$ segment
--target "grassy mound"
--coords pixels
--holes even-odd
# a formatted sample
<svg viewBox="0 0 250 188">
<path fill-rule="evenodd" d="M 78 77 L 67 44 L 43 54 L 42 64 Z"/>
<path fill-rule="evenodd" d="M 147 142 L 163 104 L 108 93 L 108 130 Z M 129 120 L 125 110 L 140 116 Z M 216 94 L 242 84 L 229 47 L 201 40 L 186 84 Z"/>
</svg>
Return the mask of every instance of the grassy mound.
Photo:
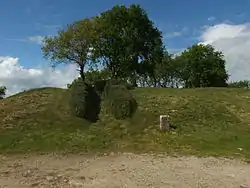
<svg viewBox="0 0 250 188">
<path fill-rule="evenodd" d="M 232 156 L 237 156 L 250 157 L 250 91 L 242 89 L 217 88 L 197 89 L 173 89 L 151 88 L 139 88 L 132 91 L 132 92 L 138 103 L 138 110 L 131 120 L 115 120 L 109 117 L 104 118 L 96 123 L 91 124 L 83 119 L 72 116 L 68 104 L 68 94 L 67 90 L 52 88 L 45 88 L 27 91 L 0 101 L 0 153 L 7 153 L 40 152 L 91 152 L 116 151 L 147 152 L 152 151 L 185 154 Z M 170 114 L 170 123 L 178 128 L 169 133 L 162 133 L 158 131 L 158 123 L 160 114 Z"/>
</svg>

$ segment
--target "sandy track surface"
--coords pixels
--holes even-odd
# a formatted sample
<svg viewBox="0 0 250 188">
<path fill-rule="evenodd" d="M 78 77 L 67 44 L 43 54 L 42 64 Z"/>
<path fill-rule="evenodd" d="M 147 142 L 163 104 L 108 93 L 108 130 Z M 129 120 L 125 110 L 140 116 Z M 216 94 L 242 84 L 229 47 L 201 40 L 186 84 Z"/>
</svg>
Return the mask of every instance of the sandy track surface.
<svg viewBox="0 0 250 188">
<path fill-rule="evenodd" d="M 61 157 L 50 156 L 10 157 L 5 157 L 1 156 L 0 171 L 0 187 L 12 188 L 33 187 L 73 187 L 96 188 L 143 188 L 147 187 L 156 188 L 199 188 L 250 188 L 250 165 L 236 160 L 208 158 L 184 157 L 175 157 L 144 155 L 125 154 L 115 155 L 110 156 L 94 157 L 73 156 Z"/>
</svg>

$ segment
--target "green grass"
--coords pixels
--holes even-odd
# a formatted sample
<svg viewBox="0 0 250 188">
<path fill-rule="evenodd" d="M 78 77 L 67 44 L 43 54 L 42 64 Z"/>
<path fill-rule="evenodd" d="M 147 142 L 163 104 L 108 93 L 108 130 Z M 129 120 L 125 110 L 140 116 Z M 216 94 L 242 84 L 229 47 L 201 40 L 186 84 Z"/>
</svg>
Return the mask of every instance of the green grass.
<svg viewBox="0 0 250 188">
<path fill-rule="evenodd" d="M 92 124 L 81 119 L 71 115 L 67 100 L 68 96 L 67 90 L 52 88 L 45 88 L 27 91 L 0 101 L 0 153 L 4 154 L 9 153 L 32 153 L 57 152 L 62 153 L 76 152 L 91 153 L 115 151 L 128 152 L 166 152 L 171 155 L 173 154 L 207 156 L 207 155 L 220 156 L 235 156 L 250 159 L 250 91 L 242 89 L 216 88 L 196 89 L 174 89 L 152 88 L 140 88 L 132 91 L 139 105 L 138 111 L 132 119 L 124 120 L 115 120 L 109 117 L 102 117 L 99 122 Z M 173 130 L 169 133 L 163 133 L 158 130 L 159 118 L 160 114 L 169 114 L 171 124 L 176 125 L 177 129 Z M 242 152 L 237 148 L 243 148 Z"/>
</svg>

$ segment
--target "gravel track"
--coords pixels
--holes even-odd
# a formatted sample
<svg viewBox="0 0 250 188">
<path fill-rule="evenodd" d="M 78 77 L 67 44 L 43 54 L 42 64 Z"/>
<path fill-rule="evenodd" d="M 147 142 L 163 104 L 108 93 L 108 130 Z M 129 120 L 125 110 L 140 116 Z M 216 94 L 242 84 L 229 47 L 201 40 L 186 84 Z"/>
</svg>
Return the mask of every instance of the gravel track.
<svg viewBox="0 0 250 188">
<path fill-rule="evenodd" d="M 112 154 L 108 156 L 93 157 L 75 156 L 53 156 L 47 155 L 23 157 L 25 156 L 5 157 L 1 155 L 0 176 L 0 187 L 12 188 L 33 187 L 73 187 L 96 188 L 143 188 L 147 187 L 154 188 L 216 188 L 250 188 L 250 165 L 238 160 L 220 159 L 213 158 L 179 157 L 170 157 L 162 155 L 146 155 L 120 154 L 118 155 Z"/>
</svg>

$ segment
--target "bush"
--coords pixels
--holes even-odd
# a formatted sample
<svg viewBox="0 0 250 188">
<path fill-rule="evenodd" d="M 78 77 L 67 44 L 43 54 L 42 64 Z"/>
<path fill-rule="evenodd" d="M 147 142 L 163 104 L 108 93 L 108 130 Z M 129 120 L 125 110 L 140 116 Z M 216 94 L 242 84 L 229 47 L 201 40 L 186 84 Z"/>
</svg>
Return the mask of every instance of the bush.
<svg viewBox="0 0 250 188">
<path fill-rule="evenodd" d="M 243 81 L 232 82 L 228 84 L 228 87 L 233 88 L 249 88 L 250 86 L 250 81 L 246 80 L 241 80 Z"/>
<path fill-rule="evenodd" d="M 78 117 L 80 117 L 92 122 L 96 122 L 99 118 L 100 108 L 100 104 L 101 100 L 100 97 L 96 91 L 95 88 L 90 85 L 85 83 L 82 81 L 78 80 L 78 81 L 73 82 L 70 87 L 70 106 L 73 113 Z"/>
<path fill-rule="evenodd" d="M 110 86 L 111 87 L 116 86 L 121 86 L 127 90 L 131 90 L 135 88 L 130 84 L 123 80 L 118 80 L 110 79 L 112 80 L 107 80 L 104 87 L 103 86 L 103 90 L 102 95 L 105 96 L 108 94 L 109 90 L 111 90 Z"/>
<path fill-rule="evenodd" d="M 0 99 L 3 99 L 6 93 L 6 89 L 8 89 L 4 86 L 0 86 Z"/>
<path fill-rule="evenodd" d="M 108 83 L 111 85 L 121 85 L 125 86 L 126 89 L 130 90 L 134 89 L 134 86 L 131 84 L 130 84 L 125 80 L 120 79 L 116 80 L 115 79 L 111 79 L 111 81 L 110 79 Z"/>
<path fill-rule="evenodd" d="M 98 93 L 102 94 L 107 83 L 111 85 L 123 85 L 129 90 L 135 89 L 133 88 L 135 87 L 131 84 L 130 84 L 126 81 L 121 79 L 117 80 L 111 79 L 101 79 L 99 80 L 91 81 L 85 80 L 85 82 L 91 85 L 93 85 Z M 79 83 L 77 82 L 82 82 L 82 81 L 81 77 L 77 78 L 70 84 L 67 84 L 67 88 L 71 89 L 72 85 Z"/>
<path fill-rule="evenodd" d="M 137 103 L 136 101 L 128 89 L 123 85 L 115 85 L 107 84 L 104 89 L 105 91 L 103 96 L 104 104 L 105 112 L 110 114 L 114 116 L 117 119 L 123 119 L 128 118 L 133 116 L 137 109 Z"/>
</svg>

